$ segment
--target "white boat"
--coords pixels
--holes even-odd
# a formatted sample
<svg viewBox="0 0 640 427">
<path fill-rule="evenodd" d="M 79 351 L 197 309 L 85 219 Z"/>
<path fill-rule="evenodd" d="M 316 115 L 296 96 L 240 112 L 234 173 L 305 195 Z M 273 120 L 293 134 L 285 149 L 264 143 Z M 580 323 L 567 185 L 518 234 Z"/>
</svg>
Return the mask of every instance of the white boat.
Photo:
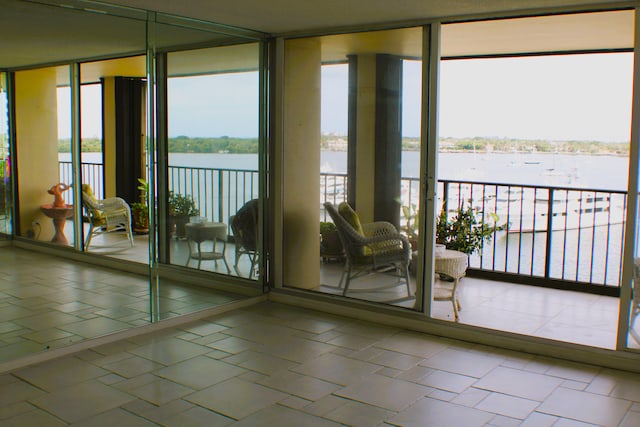
<svg viewBox="0 0 640 427">
<path fill-rule="evenodd" d="M 575 199 L 554 199 L 551 211 L 551 218 L 549 218 L 549 200 L 539 199 L 514 203 L 510 203 L 508 208 L 497 213 L 503 221 L 507 223 L 507 232 L 514 233 L 546 232 L 549 228 L 549 219 L 551 223 L 551 231 L 582 229 L 607 226 L 624 223 L 625 217 L 623 198 L 616 195 L 591 196 Z"/>
</svg>

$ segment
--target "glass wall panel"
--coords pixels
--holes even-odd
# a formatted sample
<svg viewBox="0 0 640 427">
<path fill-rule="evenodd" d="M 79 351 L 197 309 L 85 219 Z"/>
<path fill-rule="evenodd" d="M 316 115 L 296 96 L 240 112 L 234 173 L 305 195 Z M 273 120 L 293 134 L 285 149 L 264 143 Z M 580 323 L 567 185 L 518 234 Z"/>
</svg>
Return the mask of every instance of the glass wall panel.
<svg viewBox="0 0 640 427">
<path fill-rule="evenodd" d="M 103 254 L 140 263 L 148 263 L 148 204 L 144 190 L 148 177 L 146 142 L 146 122 L 147 116 L 146 95 L 146 65 L 144 55 L 123 58 L 89 62 L 81 64 L 81 132 L 82 182 L 84 186 L 86 199 L 94 198 L 105 205 L 113 205 L 113 209 L 103 210 L 95 217 L 95 212 L 90 203 L 84 203 L 84 215 L 88 220 L 84 225 L 84 250 L 94 254 Z M 105 228 L 100 223 L 103 216 L 123 221 Z M 122 215 L 123 209 L 129 209 L 128 215 Z"/>
<path fill-rule="evenodd" d="M 420 204 L 420 112 L 422 84 L 422 27 L 327 36 L 308 39 L 294 39 L 285 41 L 283 184 L 284 236 L 284 282 L 286 286 L 411 308 L 415 307 L 417 246 L 419 233 L 417 215 Z"/>
<path fill-rule="evenodd" d="M 6 73 L 0 73 L 0 239 L 10 236 L 12 232 L 12 199 L 11 170 L 9 127 L 9 122 L 8 85 Z"/>
<path fill-rule="evenodd" d="M 0 72 L 0 159 L 3 183 L 8 184 L 8 146 L 10 135 L 16 133 L 15 154 L 10 163 L 19 189 L 15 235 L 52 245 L 81 248 L 88 252 L 86 260 L 100 265 L 86 265 L 8 246 L 0 255 L 8 274 L 25 278 L 6 293 L 8 303 L 21 297 L 20 319 L 5 319 L 10 326 L 0 338 L 0 361 L 92 338 L 166 318 L 233 301 L 242 297 L 189 286 L 186 280 L 166 280 L 150 288 L 148 262 L 156 247 L 150 248 L 148 231 L 138 225 L 136 211 L 145 211 L 140 217 L 155 218 L 155 187 L 145 196 L 146 184 L 158 182 L 154 172 L 155 147 L 149 100 L 154 100 L 156 87 L 147 85 L 147 78 L 154 75 L 147 69 L 147 37 L 147 28 L 154 28 L 149 39 L 153 48 L 174 49 L 258 39 L 255 32 L 220 27 L 210 24 L 153 13 L 153 22 L 147 22 L 147 12 L 79 0 L 69 0 L 62 8 L 52 4 L 8 0 L 3 3 L 3 24 L 0 39 L 13 41 L 0 47 L 0 69 L 15 69 L 15 130 L 8 120 L 7 76 Z M 238 93 L 227 93 L 215 103 L 218 110 L 235 105 L 235 128 L 221 126 L 212 136 L 236 138 L 236 132 L 254 144 L 259 132 L 259 45 L 253 44 L 247 49 L 241 47 L 218 50 L 210 64 L 190 59 L 188 54 L 172 53 L 172 78 L 194 78 L 197 74 L 218 75 L 225 83 L 216 83 L 219 90 L 234 79 Z M 229 196 L 224 196 L 225 213 L 214 220 L 227 222 L 239 207 L 227 205 Z M 209 215 L 216 200 L 195 194 L 205 204 L 200 215 Z M 0 214 L 5 225 L 0 231 L 11 232 L 6 202 Z M 90 186 L 93 197 L 72 194 L 82 184 Z M 78 114 L 73 112 L 72 92 L 79 94 Z M 109 215 L 113 200 L 121 200 L 116 216 Z M 131 246 L 127 227 L 132 225 L 137 233 Z M 235 250 L 231 241 L 227 252 L 233 267 Z M 244 197 L 259 197 L 251 191 L 232 190 Z M 79 135 L 79 156 L 71 155 L 75 150 L 75 135 Z M 40 277 L 50 277 L 48 282 L 32 286 Z M 92 200 L 96 202 L 99 209 L 89 210 Z M 238 269 L 252 270 L 241 261 Z M 83 224 L 73 224 L 73 213 Z M 204 54 L 200 58 L 209 61 L 212 56 Z"/>
<path fill-rule="evenodd" d="M 68 251 L 73 247 L 82 248 L 83 235 L 76 235 L 75 229 L 88 231 L 88 218 L 73 193 L 77 176 L 96 187 L 97 199 L 105 196 L 103 172 L 93 174 L 80 164 L 74 165 L 71 154 L 72 122 L 72 89 L 77 87 L 80 100 L 79 126 L 83 149 L 91 151 L 83 155 L 82 163 L 105 164 L 107 158 L 89 159 L 97 151 L 102 152 L 103 134 L 107 129 L 103 126 L 101 76 L 113 75 L 105 71 L 110 61 L 100 61 L 96 74 L 93 65 L 81 66 L 82 81 L 71 81 L 72 61 L 82 62 L 84 58 L 96 58 L 145 53 L 145 11 L 132 18 L 80 10 L 80 2 L 71 0 L 62 8 L 27 2 L 9 0 L 3 3 L 4 24 L 0 30 L 0 39 L 13 41 L 0 47 L 0 68 L 21 67 L 14 74 L 14 123 L 7 125 L 6 82 L 3 75 L 0 93 L 0 146 L 7 146 L 7 127 L 15 125 L 15 151 L 11 160 L 12 172 L 18 188 L 14 235 Z M 9 289 L 1 303 L 17 308 L 12 302 L 20 298 L 21 304 L 15 318 L 3 318 L 11 327 L 2 333 L 0 358 L 2 362 L 33 353 L 67 346 L 78 342 L 150 322 L 149 280 L 146 268 L 138 268 L 137 273 L 124 272 L 132 266 L 123 262 L 115 269 L 81 263 L 11 246 L 3 249 L 1 254 L 5 271 L 13 277 L 23 277 Z M 145 59 L 141 57 L 142 68 L 137 75 L 146 76 Z M 74 212 L 77 218 L 86 218 L 81 224 L 73 224 Z M 130 70 L 121 68 L 118 75 L 130 76 Z M 62 208 L 54 206 L 59 191 Z M 5 159 L 6 151 L 0 147 L 0 156 Z M 148 249 L 145 245 L 143 252 L 148 260 Z M 61 64 L 53 66 L 37 64 Z"/>
<path fill-rule="evenodd" d="M 487 23 L 496 32 L 467 33 L 463 26 L 477 23 L 443 25 L 442 52 L 454 52 L 465 45 L 462 35 L 467 34 L 467 49 L 478 41 L 483 56 L 475 57 L 466 50 L 464 58 L 444 57 L 440 65 L 438 201 L 441 214 L 436 225 L 437 241 L 450 249 L 468 255 L 468 270 L 458 294 L 461 303 L 460 322 L 501 330 L 607 348 L 615 348 L 627 198 L 633 59 L 631 51 L 559 52 L 575 43 L 588 43 L 579 35 L 594 32 L 591 23 L 599 14 L 578 14 L 569 16 L 522 19 L 523 25 L 508 25 L 511 20 Z M 629 11 L 623 11 L 611 22 L 613 33 L 600 26 L 603 40 L 613 43 L 611 36 L 624 30 L 616 48 L 629 51 L 633 25 L 614 26 L 618 19 L 628 23 Z M 453 320 L 451 303 L 435 303 L 431 312 L 434 317 Z M 509 56 L 486 57 L 488 50 L 503 54 L 498 39 L 509 40 Z M 550 39 L 536 36 L 540 24 L 564 37 Z M 566 18 L 575 23 L 571 31 L 559 26 Z M 535 45 L 541 52 L 528 51 Z"/>
<path fill-rule="evenodd" d="M 260 190 L 258 149 L 259 145 L 259 44 L 248 44 L 170 53 L 167 55 L 168 151 L 167 191 L 168 195 L 169 263 L 217 273 L 234 275 L 255 280 L 259 278 L 258 259 L 259 214 L 258 201 Z"/>
<path fill-rule="evenodd" d="M 629 298 L 630 300 L 628 308 L 629 316 L 629 328 L 626 340 L 626 344 L 627 348 L 638 351 L 640 348 L 640 287 L 640 252 L 639 247 L 640 243 L 639 236 L 640 231 L 637 218 L 635 226 L 636 233 L 635 238 L 635 247 L 633 260 L 631 288 L 629 290 Z M 638 184 L 638 180 L 630 180 L 632 184 L 634 181 Z M 638 165 L 638 159 L 632 160 Z M 640 193 L 636 187 L 635 193 Z"/>
</svg>

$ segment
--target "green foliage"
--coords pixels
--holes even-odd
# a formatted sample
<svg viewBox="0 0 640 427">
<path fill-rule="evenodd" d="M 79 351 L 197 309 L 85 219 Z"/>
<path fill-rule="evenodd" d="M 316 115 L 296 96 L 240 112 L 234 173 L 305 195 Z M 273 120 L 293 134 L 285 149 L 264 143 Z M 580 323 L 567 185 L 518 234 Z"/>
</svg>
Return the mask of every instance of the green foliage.
<svg viewBox="0 0 640 427">
<path fill-rule="evenodd" d="M 320 234 L 324 234 L 336 230 L 336 227 L 334 223 L 330 222 L 320 222 Z"/>
<path fill-rule="evenodd" d="M 237 154 L 244 153 L 258 153 L 258 138 L 235 138 L 226 136 L 218 137 L 197 137 L 193 138 L 185 136 L 179 136 L 174 138 L 169 138 L 169 151 L 177 153 L 233 153 Z M 102 152 L 102 141 L 99 139 L 82 139 L 81 152 Z M 58 152 L 70 152 L 70 139 L 62 139 L 58 141 Z"/>
<path fill-rule="evenodd" d="M 137 188 L 140 192 L 140 201 L 131 204 L 131 208 L 134 224 L 134 229 L 148 229 L 149 223 L 149 217 L 148 219 L 149 212 L 148 203 L 149 189 L 149 185 L 147 181 L 141 178 L 138 178 L 139 185 Z"/>
<path fill-rule="evenodd" d="M 169 194 L 169 216 L 177 217 L 182 216 L 196 216 L 200 214 L 199 210 L 196 206 L 195 202 L 191 196 L 185 196 L 171 191 Z"/>
<path fill-rule="evenodd" d="M 465 209 L 464 204 L 457 210 L 455 215 L 449 218 L 445 209 L 442 210 L 438 218 L 436 226 L 436 243 L 444 244 L 447 249 L 459 251 L 467 254 L 471 254 L 480 250 L 484 241 L 490 241 L 494 233 L 504 229 L 505 225 L 499 226 L 497 225 L 499 218 L 494 212 L 489 215 L 493 223 L 489 224 L 478 218 L 474 209 L 470 206 Z"/>
<path fill-rule="evenodd" d="M 258 138 L 236 138 L 225 136 L 220 137 L 194 138 L 183 136 L 174 137 L 169 139 L 169 152 L 192 153 L 258 153 Z"/>
<path fill-rule="evenodd" d="M 102 152 L 102 142 L 100 139 L 92 138 L 82 139 L 81 146 L 81 152 Z M 58 141 L 58 152 L 62 152 L 66 153 L 70 152 L 70 139 L 62 139 Z"/>
<path fill-rule="evenodd" d="M 418 221 L 419 213 L 415 204 L 410 205 L 412 206 L 402 206 L 402 213 L 405 220 L 406 220 L 405 225 L 400 227 L 401 231 L 406 234 L 410 241 L 417 242 L 418 236 Z"/>
<path fill-rule="evenodd" d="M 140 192 L 140 199 L 142 203 L 148 204 L 149 196 L 149 184 L 146 180 L 142 178 L 138 178 L 138 182 L 139 184 L 137 188 Z"/>
</svg>

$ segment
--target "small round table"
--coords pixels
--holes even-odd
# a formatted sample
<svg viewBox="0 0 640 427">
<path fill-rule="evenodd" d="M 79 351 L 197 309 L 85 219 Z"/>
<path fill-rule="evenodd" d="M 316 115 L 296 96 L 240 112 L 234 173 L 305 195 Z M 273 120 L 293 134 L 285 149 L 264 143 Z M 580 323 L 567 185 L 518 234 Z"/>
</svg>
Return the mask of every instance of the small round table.
<svg viewBox="0 0 640 427">
<path fill-rule="evenodd" d="M 463 277 L 466 273 L 468 262 L 468 255 L 458 251 L 445 249 L 447 250 L 437 251 L 434 258 L 434 272 L 439 275 L 448 277 L 454 280 L 452 288 L 446 287 L 434 287 L 433 292 L 433 297 L 434 301 L 451 301 L 453 306 L 455 321 L 459 320 L 458 312 L 461 308 L 457 295 L 457 287 L 459 279 Z"/>
<path fill-rule="evenodd" d="M 187 266 L 192 259 L 198 259 L 198 270 L 202 261 L 212 260 L 216 261 L 216 266 L 218 260 L 223 260 L 228 273 L 230 273 L 230 269 L 225 254 L 226 250 L 227 230 L 227 224 L 216 222 L 201 222 L 199 223 L 189 223 L 185 224 L 185 234 L 189 247 L 189 256 L 185 265 Z M 204 241 L 213 241 L 213 246 L 211 251 L 203 251 L 201 245 Z M 222 244 L 222 250 L 218 252 L 216 247 L 219 240 Z M 195 251 L 192 251 L 192 243 L 195 243 Z"/>
<path fill-rule="evenodd" d="M 446 249 L 435 254 L 434 272 L 451 278 L 457 281 L 466 274 L 468 263 L 468 258 L 467 254 L 453 250 Z"/>
</svg>

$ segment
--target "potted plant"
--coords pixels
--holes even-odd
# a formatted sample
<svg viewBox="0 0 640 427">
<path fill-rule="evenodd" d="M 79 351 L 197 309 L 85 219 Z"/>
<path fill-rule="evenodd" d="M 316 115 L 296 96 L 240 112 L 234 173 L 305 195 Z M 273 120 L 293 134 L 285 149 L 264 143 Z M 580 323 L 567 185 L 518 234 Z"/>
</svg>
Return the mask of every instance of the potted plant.
<svg viewBox="0 0 640 427">
<path fill-rule="evenodd" d="M 140 201 L 131 204 L 131 210 L 133 221 L 133 230 L 138 234 L 147 234 L 149 231 L 149 210 L 148 206 L 149 186 L 148 182 L 142 178 L 138 178 L 139 185 L 137 188 L 140 192 Z"/>
<path fill-rule="evenodd" d="M 412 204 L 411 206 L 402 206 L 402 212 L 405 219 L 406 220 L 405 225 L 401 226 L 400 229 L 407 237 L 409 240 L 412 250 L 416 250 L 418 241 L 418 211 L 416 205 Z"/>
<path fill-rule="evenodd" d="M 189 221 L 189 217 L 194 216 L 198 216 L 200 212 L 196 205 L 194 200 L 191 196 L 187 196 L 171 191 L 169 194 L 168 206 L 169 224 L 169 229 L 172 230 L 175 228 L 175 236 L 180 238 L 185 236 L 185 224 Z"/>
<path fill-rule="evenodd" d="M 320 222 L 320 235 L 321 239 L 320 244 L 320 253 L 323 259 L 327 260 L 330 259 L 340 259 L 344 254 L 344 249 L 337 230 L 335 224 L 331 222 Z"/>
<path fill-rule="evenodd" d="M 448 216 L 444 206 L 439 216 L 436 225 L 436 243 L 445 245 L 447 249 L 459 251 L 470 255 L 481 250 L 482 246 L 485 241 L 490 241 L 494 233 L 504 229 L 505 225 L 497 226 L 499 218 L 496 213 L 488 213 L 492 223 L 488 223 L 477 217 L 477 212 L 470 206 L 466 209 L 463 203 L 451 217 Z"/>
</svg>

